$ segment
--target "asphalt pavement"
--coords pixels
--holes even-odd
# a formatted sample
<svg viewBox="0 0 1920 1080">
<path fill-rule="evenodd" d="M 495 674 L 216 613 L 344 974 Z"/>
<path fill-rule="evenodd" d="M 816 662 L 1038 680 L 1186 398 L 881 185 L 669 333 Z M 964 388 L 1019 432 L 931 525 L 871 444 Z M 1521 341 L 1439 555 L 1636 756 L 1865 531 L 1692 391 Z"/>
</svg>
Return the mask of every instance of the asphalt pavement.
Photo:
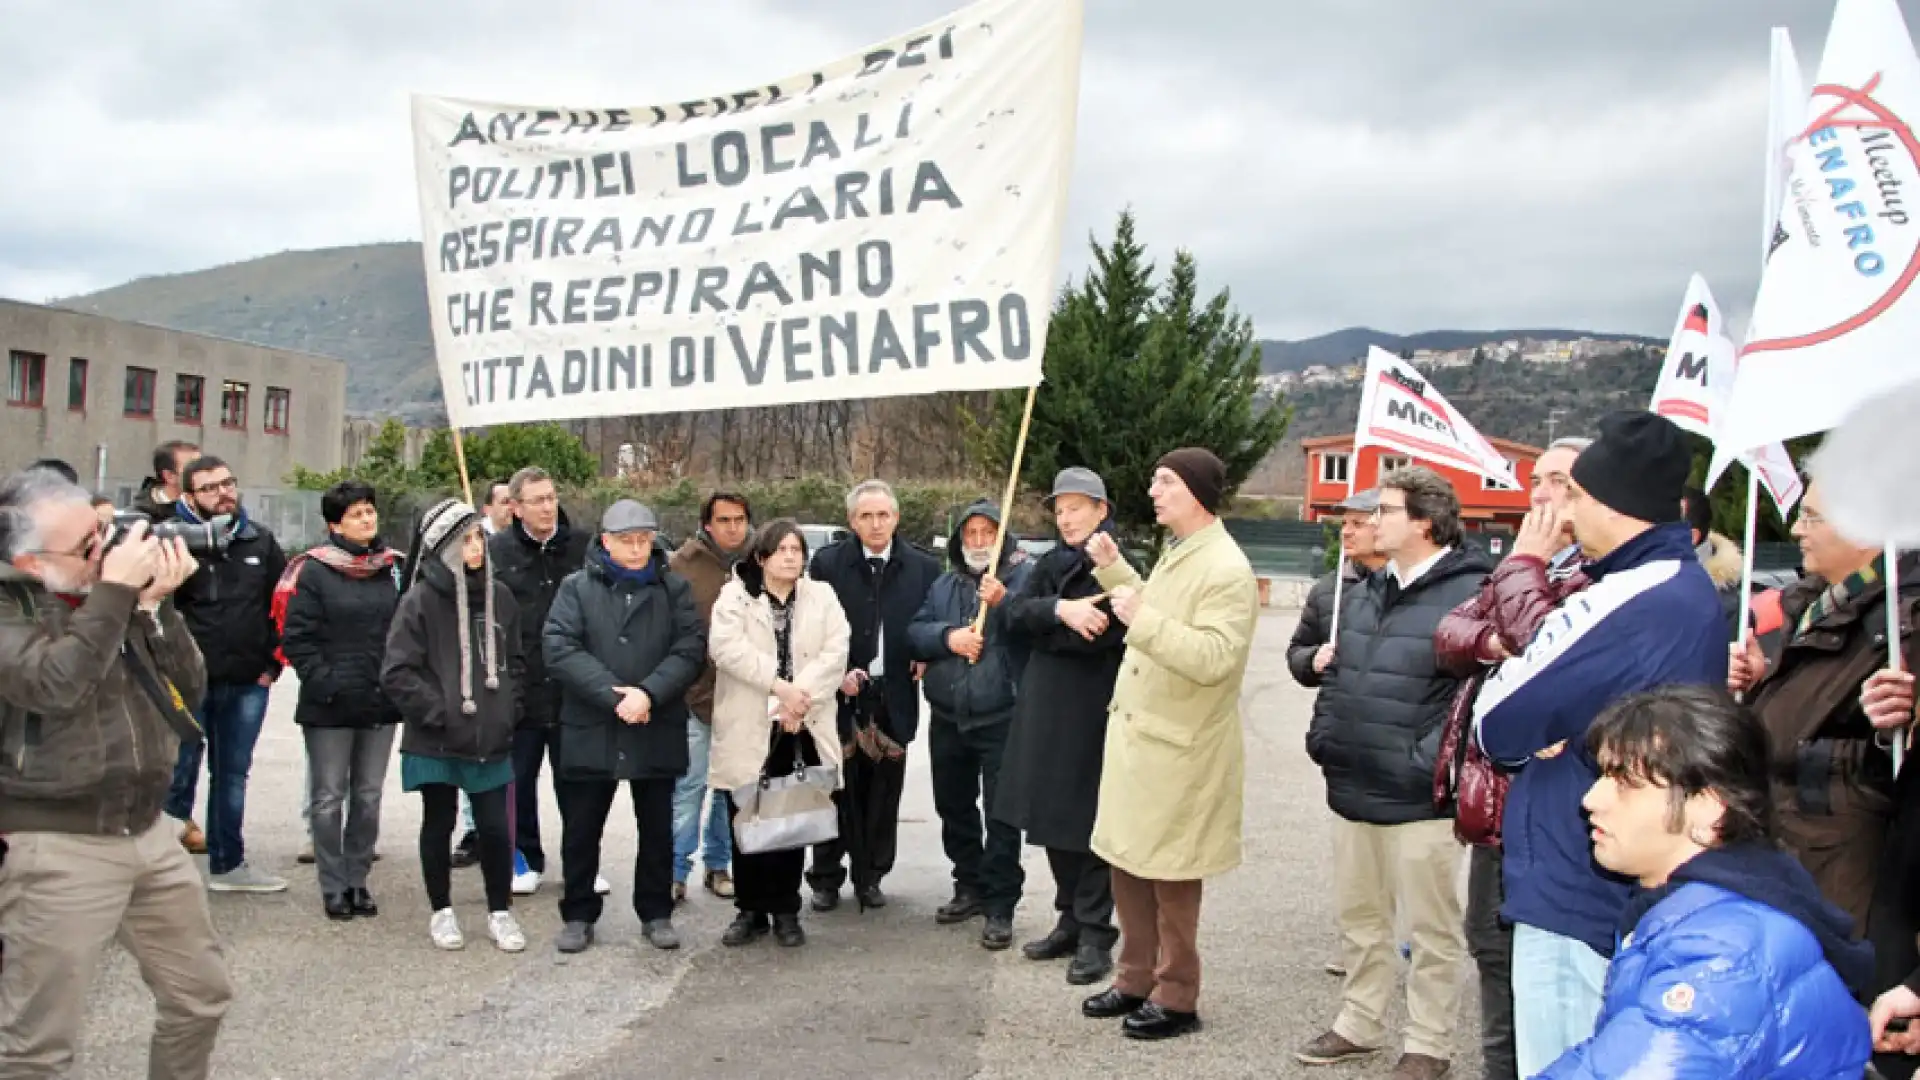
<svg viewBox="0 0 1920 1080">
<path fill-rule="evenodd" d="M 564 960 L 550 946 L 559 927 L 557 878 L 515 905 L 531 944 L 523 955 L 500 954 L 486 936 L 478 870 L 456 870 L 454 899 L 469 940 L 464 952 L 434 949 L 416 856 L 419 800 L 399 791 L 397 763 L 389 777 L 379 861 L 370 883 L 383 908 L 378 919 L 336 924 L 324 918 L 312 868 L 299 866 L 302 753 L 290 681 L 276 688 L 251 779 L 246 831 L 249 861 L 291 880 L 289 892 L 266 896 L 213 895 L 210 901 L 239 993 L 223 1029 L 214 1072 L 222 1080 L 394 1079 L 595 1080 L 662 1075 L 680 1078 L 1065 1078 L 1146 1075 L 1181 1078 L 1307 1076 L 1344 1080 L 1388 1075 L 1397 1046 L 1364 1063 L 1319 1070 L 1296 1065 L 1290 1051 L 1325 1029 L 1337 1010 L 1340 982 L 1322 971 L 1335 950 L 1329 819 L 1318 774 L 1301 749 L 1312 698 L 1286 675 L 1283 651 L 1294 617 L 1273 612 L 1262 618 L 1243 700 L 1248 753 L 1244 866 L 1206 885 L 1201 926 L 1203 1032 L 1161 1045 L 1123 1040 L 1115 1023 L 1083 1020 L 1077 1007 L 1087 991 L 1064 983 L 1064 967 L 979 948 L 979 923 L 938 927 L 932 913 L 951 892 L 921 745 L 913 747 L 896 870 L 885 882 L 892 903 L 881 911 L 806 913 L 807 947 L 781 950 L 768 939 L 739 950 L 718 945 L 732 905 L 699 891 L 675 918 L 685 946 L 669 954 L 645 945 L 626 895 L 632 881 L 633 819 L 618 808 L 608 828 L 603 869 L 615 886 L 593 950 Z M 94 980 L 78 1078 L 142 1077 L 153 1006 L 133 964 L 116 948 Z M 1026 898 L 1015 922 L 1020 941 L 1043 933 L 1052 923 L 1052 883 L 1041 851 L 1028 848 Z M 1469 968 L 1465 968 L 1453 1075 L 1478 1076 L 1477 1021 Z M 559 818 L 548 789 L 543 823 L 556 872 Z"/>
</svg>

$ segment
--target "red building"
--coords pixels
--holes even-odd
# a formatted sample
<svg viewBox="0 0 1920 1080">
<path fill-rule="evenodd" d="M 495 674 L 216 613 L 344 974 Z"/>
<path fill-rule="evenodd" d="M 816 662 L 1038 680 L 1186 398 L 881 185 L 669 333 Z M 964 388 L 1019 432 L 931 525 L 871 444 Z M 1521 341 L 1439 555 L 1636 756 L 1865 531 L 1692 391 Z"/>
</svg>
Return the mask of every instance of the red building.
<svg viewBox="0 0 1920 1080">
<path fill-rule="evenodd" d="M 1334 505 L 1346 497 L 1350 475 L 1353 490 L 1360 491 L 1376 486 L 1382 474 L 1402 465 L 1419 464 L 1430 468 L 1449 480 L 1461 501 L 1463 526 L 1470 531 L 1510 534 L 1515 531 L 1529 508 L 1529 493 L 1534 462 L 1543 451 L 1539 448 L 1499 438 L 1488 439 L 1514 466 L 1519 487 L 1506 490 L 1479 475 L 1375 446 L 1364 446 L 1355 460 L 1351 434 L 1305 439 L 1301 444 L 1306 458 L 1307 494 L 1303 504 L 1303 517 L 1314 522 L 1332 514 Z"/>
</svg>

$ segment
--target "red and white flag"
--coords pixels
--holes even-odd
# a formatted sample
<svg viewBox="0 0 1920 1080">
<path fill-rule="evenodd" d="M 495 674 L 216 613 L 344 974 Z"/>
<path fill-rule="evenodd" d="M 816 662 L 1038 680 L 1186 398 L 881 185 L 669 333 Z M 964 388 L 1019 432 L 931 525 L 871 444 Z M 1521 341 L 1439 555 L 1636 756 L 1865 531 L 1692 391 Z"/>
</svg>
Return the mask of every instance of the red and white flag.
<svg viewBox="0 0 1920 1080">
<path fill-rule="evenodd" d="M 1369 351 L 1355 436 L 1355 449 L 1372 444 L 1398 451 L 1418 459 L 1472 472 L 1511 488 L 1517 486 L 1513 464 L 1452 407 L 1427 378 L 1410 365 L 1376 346 Z"/>
<path fill-rule="evenodd" d="M 1726 399 L 1732 388 L 1737 366 L 1736 349 L 1717 303 L 1703 278 L 1697 273 L 1691 278 L 1663 363 L 1650 408 L 1685 430 L 1718 442 L 1718 429 L 1726 411 Z M 1803 494 L 1803 485 L 1790 455 L 1782 443 L 1776 442 L 1744 456 L 1721 450 L 1716 456 L 1736 457 L 1750 469 L 1754 469 L 1774 500 L 1783 519 Z"/>
<path fill-rule="evenodd" d="M 1751 325 L 1718 437 L 1723 451 L 1734 453 L 1835 427 L 1855 405 L 1884 394 L 1920 375 L 1920 298 L 1911 287 L 1920 275 L 1920 146 L 1911 125 L 1920 113 L 1920 63 L 1895 0 L 1839 0 L 1815 87 L 1789 142 L 1785 188 Z"/>
</svg>

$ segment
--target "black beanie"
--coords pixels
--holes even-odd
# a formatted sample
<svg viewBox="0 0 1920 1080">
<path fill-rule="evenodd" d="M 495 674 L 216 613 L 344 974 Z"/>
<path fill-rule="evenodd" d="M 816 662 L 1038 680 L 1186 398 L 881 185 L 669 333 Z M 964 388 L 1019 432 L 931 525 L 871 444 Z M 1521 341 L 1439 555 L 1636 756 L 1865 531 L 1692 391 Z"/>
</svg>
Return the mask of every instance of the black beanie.
<svg viewBox="0 0 1920 1080">
<path fill-rule="evenodd" d="M 1691 451 L 1681 430 L 1672 421 L 1645 410 L 1614 412 L 1600 422 L 1598 440 L 1578 454 L 1571 470 L 1572 480 L 1602 504 L 1627 517 L 1652 524 L 1672 523 L 1681 518 L 1681 501 L 1691 468 Z"/>
<path fill-rule="evenodd" d="M 1211 451 L 1196 447 L 1185 447 L 1169 452 L 1159 460 L 1156 467 L 1168 469 L 1178 475 L 1196 500 L 1210 513 L 1218 514 L 1226 485 L 1226 472 L 1224 464 Z"/>
</svg>

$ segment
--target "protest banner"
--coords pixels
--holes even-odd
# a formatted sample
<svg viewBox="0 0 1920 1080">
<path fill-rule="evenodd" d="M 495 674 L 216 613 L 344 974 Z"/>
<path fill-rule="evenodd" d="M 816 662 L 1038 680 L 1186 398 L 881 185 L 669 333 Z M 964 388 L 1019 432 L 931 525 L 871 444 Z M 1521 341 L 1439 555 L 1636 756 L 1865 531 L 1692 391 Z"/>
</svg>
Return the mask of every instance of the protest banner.
<svg viewBox="0 0 1920 1080">
<path fill-rule="evenodd" d="M 1733 383 L 1738 360 L 1736 347 L 1728 333 L 1720 308 L 1703 278 L 1697 273 L 1690 279 L 1652 398 L 1650 410 L 1669 419 L 1684 430 L 1718 442 L 1718 426 L 1725 414 L 1725 401 Z M 1740 458 L 1757 482 L 1765 485 L 1784 519 L 1801 496 L 1803 484 L 1785 445 L 1776 442 Z"/>
<path fill-rule="evenodd" d="M 1038 385 L 1058 263 L 1076 120 L 1082 0 L 985 0 L 938 22 L 796 77 L 727 94 L 641 107 L 502 105 L 419 95 L 412 104 L 431 326 L 452 426 L 712 409 Z"/>
<path fill-rule="evenodd" d="M 1518 489 L 1513 464 L 1452 407 L 1427 378 L 1401 359 L 1376 346 L 1369 348 L 1354 436 L 1354 454 L 1369 445 L 1395 450 L 1410 457 L 1472 472 L 1509 489 Z M 1336 640 L 1344 581 L 1345 553 L 1343 548 L 1337 563 L 1330 640 Z M 1355 469 L 1348 468 L 1348 495 L 1353 494 Z"/>
<path fill-rule="evenodd" d="M 1920 373 L 1920 360 L 1911 345 L 1920 331 L 1920 298 L 1910 294 L 1920 270 L 1920 224 L 1906 205 L 1920 183 L 1920 147 L 1909 124 L 1920 107 L 1920 64 L 1895 0 L 1839 0 L 1814 89 L 1790 140 L 1783 195 L 1769 244 L 1770 251 L 1720 438 L 1729 455 L 1783 439 L 1831 429 L 1855 404 L 1891 390 Z"/>
<path fill-rule="evenodd" d="M 1355 435 L 1355 451 L 1370 444 L 1394 449 L 1417 458 L 1473 472 L 1510 489 L 1517 488 L 1513 464 L 1448 403 L 1444 396 L 1414 367 L 1376 346 L 1369 350 Z"/>
</svg>

